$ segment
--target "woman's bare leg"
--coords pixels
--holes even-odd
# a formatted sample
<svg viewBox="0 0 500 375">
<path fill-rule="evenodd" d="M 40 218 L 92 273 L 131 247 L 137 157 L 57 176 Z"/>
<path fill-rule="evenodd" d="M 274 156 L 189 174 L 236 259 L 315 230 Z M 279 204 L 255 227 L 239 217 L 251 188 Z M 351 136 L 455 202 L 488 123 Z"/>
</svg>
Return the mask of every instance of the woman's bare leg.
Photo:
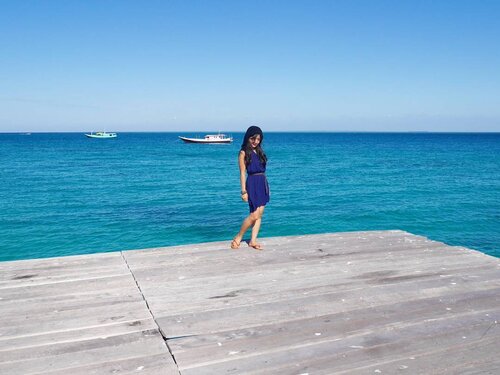
<svg viewBox="0 0 500 375">
<path fill-rule="evenodd" d="M 251 245 L 255 245 L 258 247 L 254 247 L 260 249 L 260 245 L 257 243 L 257 239 L 261 224 L 264 210 L 264 206 L 261 206 L 257 208 L 256 212 L 258 216 L 258 219 L 256 220 L 252 229 L 252 234 L 251 239 L 249 244 Z"/>
<path fill-rule="evenodd" d="M 255 215 L 251 214 L 246 218 L 245 218 L 241 226 L 239 233 L 234 237 L 234 241 L 235 241 L 239 244 L 247 230 L 255 223 L 256 219 L 255 220 Z"/>
<path fill-rule="evenodd" d="M 252 228 L 252 233 L 250 242 L 252 243 L 256 243 L 262 220 L 261 218 L 260 218 L 256 220 L 254 225 Z"/>
</svg>

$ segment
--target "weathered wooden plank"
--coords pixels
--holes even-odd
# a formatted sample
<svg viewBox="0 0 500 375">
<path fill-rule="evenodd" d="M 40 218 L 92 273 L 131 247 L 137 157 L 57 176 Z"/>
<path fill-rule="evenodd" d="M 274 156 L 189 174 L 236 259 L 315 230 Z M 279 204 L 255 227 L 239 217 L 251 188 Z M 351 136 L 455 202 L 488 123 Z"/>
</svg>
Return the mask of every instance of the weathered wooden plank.
<svg viewBox="0 0 500 375">
<path fill-rule="evenodd" d="M 489 363 L 498 359 L 497 351 L 498 343 L 500 339 L 499 332 L 492 332 L 487 336 L 480 338 L 476 334 L 480 335 L 489 328 L 487 324 L 456 330 L 452 325 L 450 331 L 441 333 L 432 331 L 433 335 L 415 336 L 413 340 L 403 340 L 370 348 L 364 348 L 346 356 L 337 356 L 333 358 L 326 357 L 316 361 L 311 361 L 307 367 L 314 373 L 329 375 L 334 367 L 336 373 L 342 374 L 391 373 L 399 373 L 402 369 L 409 373 L 426 374 L 448 373 L 453 374 L 462 374 L 460 368 L 474 363 L 478 367 L 483 362 Z M 286 368 L 282 368 L 278 373 L 286 373 Z M 474 328 L 478 328 L 480 332 L 473 332 Z"/>
<path fill-rule="evenodd" d="M 0 363 L 0 374 L 20 374 L 41 373 L 54 370 L 108 362 L 135 357 L 142 357 L 162 354 L 166 354 L 165 345 L 158 331 L 154 330 L 108 337 L 51 345 L 45 345 L 40 347 L 2 351 L 2 363 Z"/>
<path fill-rule="evenodd" d="M 373 353 L 365 359 L 363 349 L 341 352 L 320 358 L 314 356 L 296 361 L 291 360 L 282 366 L 274 366 L 270 363 L 266 363 L 262 368 L 250 370 L 244 370 L 240 367 L 233 366 L 228 372 L 249 375 L 262 375 L 313 374 L 322 375 L 339 374 L 343 375 L 354 374 L 398 374 L 402 373 L 427 375 L 446 374 L 454 375 L 459 374 L 469 374 L 462 367 L 476 368 L 474 373 L 496 375 L 499 371 L 488 372 L 498 361 L 495 351 L 500 337 L 497 336 L 476 342 L 459 345 L 452 342 L 439 341 L 440 346 L 435 345 L 432 341 L 427 338 L 421 342 L 435 349 L 421 352 L 408 346 L 414 342 L 401 341 L 386 347 L 367 349 Z M 393 349 L 397 352 L 401 348 L 408 348 L 408 353 L 401 353 L 402 359 L 384 361 L 384 358 L 391 358 L 390 354 L 386 354 L 385 350 L 392 353 Z M 214 368 L 201 368 L 189 370 L 183 370 L 182 374 L 209 374 Z M 371 365 L 361 366 L 359 361 L 364 364 L 371 363 Z"/>
<path fill-rule="evenodd" d="M 229 331 L 223 331 L 209 335 L 198 335 L 169 340 L 169 344 L 178 362 L 192 364 L 227 360 L 227 353 L 232 353 L 232 357 L 237 360 L 240 355 L 244 356 L 249 353 L 264 353 L 321 341 L 334 341 L 385 329 L 398 329 L 404 326 L 426 322 L 461 318 L 469 326 L 474 320 L 490 322 L 500 319 L 500 312 L 496 310 L 486 310 L 470 311 L 470 304 L 463 302 L 453 304 L 453 314 L 447 311 L 443 313 L 442 309 L 431 309 L 437 302 L 429 299 L 424 308 L 421 303 L 403 303 L 356 310 L 306 319 L 285 322 L 280 324 L 274 323 L 264 326 L 258 326 L 245 329 Z M 486 301 L 481 301 L 478 307 L 484 306 Z"/>
<path fill-rule="evenodd" d="M 402 274 L 398 271 L 391 270 L 374 273 L 364 273 L 352 275 L 346 275 L 331 273 L 321 274 L 316 270 L 312 273 L 315 277 L 307 277 L 307 273 L 294 275 L 286 271 L 282 276 L 272 272 L 257 274 L 262 276 L 247 279 L 245 274 L 234 280 L 230 278 L 219 283 L 207 279 L 205 284 L 199 284 L 194 288 L 190 288 L 188 294 L 184 288 L 179 291 L 190 297 L 190 299 L 179 297 L 179 303 L 175 302 L 176 289 L 166 284 L 163 291 L 156 289 L 153 293 L 145 287 L 144 292 L 157 315 L 163 315 L 182 310 L 200 311 L 195 307 L 200 306 L 202 310 L 206 310 L 206 304 L 212 305 L 214 309 L 224 305 L 236 306 L 239 304 L 269 302 L 281 299 L 280 292 L 288 291 L 292 299 L 304 294 L 317 294 L 328 293 L 334 290 L 338 291 L 371 287 L 376 287 L 394 284 L 416 282 L 427 279 L 445 279 L 452 277 L 449 281 L 449 287 L 456 289 L 456 285 L 482 279 L 481 276 L 469 275 L 461 276 L 448 270 L 444 273 L 431 271 L 432 267 L 428 269 L 421 267 L 421 272 L 410 274 Z M 486 266 L 479 269 L 483 275 L 493 267 Z M 475 269 L 469 266 L 460 270 L 469 272 Z M 492 271 L 498 280 L 499 271 Z M 217 290 L 218 294 L 214 293 L 212 286 Z"/>
<path fill-rule="evenodd" d="M 348 232 L 329 233 L 308 235 L 274 237 L 266 238 L 262 238 L 261 241 L 269 249 L 273 247 L 279 247 L 288 248 L 297 241 L 303 241 L 313 243 L 316 241 L 332 241 L 337 240 L 341 242 L 356 239 L 354 245 L 360 245 L 364 242 L 369 242 L 377 237 L 390 238 L 401 238 L 406 236 L 412 240 L 423 240 L 430 241 L 426 237 L 418 236 L 402 230 L 384 230 L 380 231 Z M 153 257 L 157 255 L 169 254 L 172 258 L 178 255 L 185 256 L 200 253 L 214 253 L 214 251 L 225 250 L 230 248 L 230 241 L 217 241 L 217 242 L 154 248 L 133 250 L 129 250 L 122 252 L 130 259 L 135 255 L 142 257 L 147 256 Z"/>
<path fill-rule="evenodd" d="M 220 259 L 200 259 L 198 265 L 169 266 L 173 270 L 165 275 L 165 268 L 156 266 L 148 268 L 136 269 L 134 262 L 129 262 L 136 278 L 141 280 L 145 285 L 158 283 L 159 281 L 166 282 L 186 281 L 200 279 L 211 276 L 218 277 L 236 275 L 250 272 L 257 269 L 262 270 L 288 269 L 290 267 L 309 269 L 312 264 L 318 267 L 322 264 L 327 264 L 323 267 L 338 268 L 346 265 L 365 264 L 368 260 L 377 264 L 383 264 L 389 261 L 394 262 L 400 261 L 408 265 L 408 257 L 413 255 L 416 248 L 409 249 L 402 247 L 394 249 L 399 252 L 395 254 L 385 253 L 379 257 L 375 258 L 370 254 L 344 255 L 313 249 L 308 253 L 298 254 L 294 252 L 276 255 L 269 252 L 261 255 L 253 251 L 243 255 L 232 252 L 232 256 L 225 254 Z M 454 254 L 444 254 L 443 257 L 457 262 L 470 259 L 466 256 L 460 257 Z M 435 262 L 436 258 L 429 254 L 428 256 L 415 259 L 415 267 L 419 261 Z M 446 249 L 444 245 L 432 244 L 424 248 L 438 251 Z"/>
<path fill-rule="evenodd" d="M 44 373 L 48 375 L 99 375 L 108 374 L 129 375 L 133 374 L 138 375 L 179 375 L 178 369 L 169 354 L 159 354 L 157 355 L 149 355 L 142 357 L 131 358 L 115 361 L 109 361 L 105 363 L 101 363 L 77 367 L 65 368 L 61 370 L 46 372 Z"/>
<path fill-rule="evenodd" d="M 103 338 L 141 331 L 152 330 L 158 328 L 152 317 L 148 318 L 115 323 L 105 324 L 87 327 L 80 327 L 59 331 L 43 332 L 39 334 L 23 335 L 15 337 L 10 337 L 0 336 L 0 351 L 9 349 L 22 348 L 26 348 L 44 345 L 91 339 Z"/>
<path fill-rule="evenodd" d="M 173 351 L 181 351 L 199 348 L 206 351 L 207 355 L 211 356 L 210 350 L 206 350 L 205 345 L 213 346 L 213 342 L 231 345 L 240 345 L 241 341 L 252 342 L 256 340 L 263 341 L 260 345 L 267 346 L 266 342 L 272 339 L 276 342 L 281 340 L 293 343 L 294 337 L 298 334 L 297 340 L 302 340 L 300 332 L 303 327 L 310 327 L 310 331 L 317 332 L 322 332 L 326 329 L 335 331 L 344 335 L 353 330 L 365 329 L 379 325 L 396 323 L 404 321 L 436 319 L 445 316 L 471 314 L 483 314 L 486 318 L 492 315 L 498 307 L 498 301 L 491 300 L 491 294 L 487 294 L 480 298 L 471 293 L 456 296 L 438 297 L 407 301 L 393 302 L 383 305 L 345 309 L 327 314 L 300 319 L 291 319 L 281 323 L 273 322 L 268 324 L 233 330 L 222 330 L 209 334 L 204 334 L 182 337 L 172 341 L 170 345 Z M 194 355 L 202 355 L 200 352 Z M 236 347 L 229 346 L 236 350 Z"/>
<path fill-rule="evenodd" d="M 381 261 L 368 264 L 349 262 L 338 265 L 333 265 L 326 262 L 311 262 L 296 264 L 281 268 L 264 266 L 247 270 L 234 275 L 221 274 L 202 278 L 180 278 L 180 280 L 162 282 L 158 280 L 154 282 L 137 277 L 143 289 L 144 294 L 150 299 L 158 296 L 163 298 L 168 293 L 194 295 L 198 292 L 214 295 L 210 291 L 230 290 L 250 288 L 257 289 L 263 285 L 276 288 L 282 285 L 286 287 L 287 283 L 302 282 L 307 285 L 341 282 L 340 283 L 350 282 L 355 283 L 372 282 L 370 283 L 412 280 L 416 280 L 429 275 L 457 275 L 470 273 L 469 269 L 476 270 L 479 266 L 482 271 L 488 269 L 496 269 L 496 266 L 486 264 L 486 265 L 471 266 L 469 259 L 462 262 L 448 263 L 447 267 L 437 267 L 432 261 L 430 264 L 422 262 L 418 266 L 404 267 L 404 260 L 397 262 Z"/>
<path fill-rule="evenodd" d="M 160 353 L 163 352 L 164 346 L 160 335 L 156 328 L 150 330 L 138 331 L 116 335 L 96 337 L 84 339 L 73 340 L 70 342 L 61 342 L 43 345 L 25 347 L 8 349 L 2 351 L 2 358 L 4 362 L 14 362 L 30 360 L 45 358 L 74 353 L 81 355 L 88 351 L 92 351 L 96 349 L 107 349 L 126 344 L 147 341 L 155 343 L 151 349 L 156 350 Z M 110 353 L 113 355 L 117 353 Z"/>
<path fill-rule="evenodd" d="M 316 283 L 312 285 L 306 285 L 301 290 L 297 284 L 290 289 L 280 286 L 276 288 L 272 285 L 266 286 L 247 289 L 223 289 L 218 296 L 208 289 L 201 299 L 198 293 L 194 294 L 191 300 L 182 299 L 169 303 L 165 302 L 173 300 L 175 296 L 149 298 L 148 300 L 155 312 L 157 317 L 194 313 L 198 312 L 257 305 L 265 303 L 271 303 L 296 299 L 300 296 L 316 296 L 344 292 L 338 295 L 342 305 L 345 309 L 352 304 L 357 305 L 359 299 L 374 303 L 371 298 L 364 298 L 368 287 L 373 294 L 377 293 L 380 297 L 384 294 L 390 294 L 394 301 L 409 299 L 413 296 L 418 299 L 424 297 L 427 292 L 442 294 L 446 294 L 454 290 L 470 291 L 479 290 L 500 286 L 500 280 L 463 279 L 452 276 L 442 277 L 438 275 L 419 274 L 413 278 L 407 277 L 401 282 L 395 281 L 390 283 L 386 281 L 379 284 L 362 284 L 355 282 Z M 403 283 L 407 284 L 404 292 L 400 292 Z"/>
<path fill-rule="evenodd" d="M 124 302 L 124 301 L 133 302 L 143 300 L 142 295 L 138 294 L 131 294 L 129 289 L 125 288 L 107 289 L 104 289 L 72 294 L 44 296 L 19 300 L 1 300 L 2 312 L 6 314 L 24 311 L 28 311 L 32 308 L 38 308 L 37 312 L 42 314 L 56 310 L 61 311 L 80 309 L 85 308 L 85 306 L 96 306 L 108 303 L 112 304 L 119 301 Z"/>
<path fill-rule="evenodd" d="M 96 269 L 110 267 L 115 267 L 122 268 L 124 265 L 122 260 L 122 256 L 120 252 L 114 252 L 110 253 L 103 253 L 83 255 L 37 259 L 24 260 L 0 262 L 0 281 L 11 276 L 24 273 L 46 275 L 56 274 L 60 272 L 75 270 Z"/>
<path fill-rule="evenodd" d="M 500 338 L 498 336 L 472 342 L 468 342 L 462 345 L 456 345 L 427 353 L 411 355 L 411 358 L 399 359 L 392 361 L 380 361 L 380 363 L 369 365 L 362 368 L 351 368 L 338 374 L 390 374 L 403 372 L 413 374 L 468 374 L 472 373 L 489 374 L 498 374 L 500 367 L 500 360 L 498 357 L 498 345 Z M 317 372 L 313 370 L 313 373 L 324 374 L 330 374 L 330 366 L 327 365 L 323 370 Z M 457 363 L 457 358 L 463 358 L 463 362 Z"/>
<path fill-rule="evenodd" d="M 350 293 L 343 292 L 326 294 L 317 296 L 308 296 L 289 300 L 245 306 L 231 307 L 225 309 L 211 310 L 155 318 L 166 337 L 190 335 L 214 332 L 221 330 L 235 329 L 276 322 L 284 322 L 288 320 L 292 320 L 324 315 L 333 312 L 337 312 L 362 307 L 380 305 L 412 299 L 419 299 L 448 296 L 458 299 L 468 295 L 465 293 L 447 294 L 445 290 L 431 290 L 424 293 L 420 293 L 402 291 L 398 293 L 390 293 L 379 295 L 370 295 L 363 292 L 359 298 L 351 298 Z M 496 299 L 500 294 L 500 288 L 494 288 L 470 292 L 477 298 L 485 297 Z"/>
<path fill-rule="evenodd" d="M 139 302 L 134 304 L 125 304 L 116 306 L 105 305 L 98 308 L 88 308 L 83 310 L 79 310 L 66 312 L 53 312 L 49 314 L 38 315 L 35 310 L 31 313 L 24 313 L 17 317 L 10 316 L 0 322 L 0 333 L 3 337 L 7 337 L 22 333 L 23 331 L 27 330 L 31 333 L 40 333 L 46 331 L 57 331 L 69 329 L 73 327 L 88 327 L 103 324 L 109 324 L 115 322 L 120 322 L 150 318 L 150 312 L 144 307 L 143 302 Z"/>
<path fill-rule="evenodd" d="M 120 323 L 133 322 L 139 320 L 143 320 L 150 316 L 143 311 L 137 310 L 132 312 L 122 311 L 115 315 L 110 314 L 110 315 L 94 317 L 90 316 L 83 320 L 79 318 L 60 320 L 54 320 L 37 324 L 36 320 L 25 324 L 18 324 L 11 327 L 6 327 L 2 329 L 0 334 L 2 338 L 26 337 L 27 341 L 29 336 L 34 335 L 49 334 L 61 332 L 73 331 L 90 327 L 99 326 L 105 326 L 116 323 Z"/>
<path fill-rule="evenodd" d="M 485 375 L 496 375 L 500 366 L 500 360 L 494 352 L 494 357 L 490 360 L 482 360 L 477 362 L 473 360 L 470 356 L 466 354 L 463 358 L 466 358 L 466 361 L 457 364 L 448 371 L 448 368 L 435 374 L 444 374 L 453 375 L 458 373 L 462 375 Z M 491 343 L 494 347 L 498 347 L 496 342 Z M 456 358 L 456 354 L 448 357 Z"/>
<path fill-rule="evenodd" d="M 383 252 L 400 249 L 407 250 L 412 247 L 437 246 L 445 246 L 441 243 L 422 239 L 408 241 L 408 237 L 401 237 L 388 243 L 388 239 L 381 236 L 377 236 L 370 240 L 359 243 L 355 239 L 348 241 L 336 241 L 334 236 L 330 239 L 323 237 L 317 239 L 313 235 L 311 238 L 293 239 L 267 247 L 265 252 L 260 253 L 256 258 L 254 250 L 243 245 L 239 250 L 232 250 L 228 248 L 226 243 L 209 246 L 204 252 L 192 253 L 188 251 L 173 256 L 168 248 L 160 252 L 152 252 L 146 251 L 142 252 L 130 251 L 122 252 L 129 263 L 137 272 L 142 268 L 151 268 L 167 266 L 173 269 L 177 266 L 187 266 L 194 264 L 197 268 L 204 264 L 199 261 L 204 260 L 215 263 L 224 260 L 232 259 L 227 256 L 227 252 L 235 253 L 240 257 L 245 257 L 257 261 L 264 259 L 280 262 L 284 259 L 296 259 L 296 256 L 313 253 L 320 249 L 325 250 L 324 254 L 331 253 L 338 255 L 362 255 L 366 253 Z M 279 252 L 279 256 L 276 256 L 275 252 Z"/>
<path fill-rule="evenodd" d="M 118 276 L 123 275 L 127 275 L 131 272 L 125 267 L 120 267 L 120 268 L 112 266 L 113 267 L 102 267 L 98 269 L 92 269 L 86 270 L 83 274 L 81 269 L 72 269 L 71 272 L 66 271 L 51 275 L 46 275 L 36 274 L 32 272 L 13 273 L 11 278 L 1 281 L 0 282 L 0 290 L 4 288 L 22 287 L 52 283 L 75 281 L 85 280 L 103 277 Z"/>
<path fill-rule="evenodd" d="M 129 358 L 116 361 L 111 361 L 84 366 L 67 368 L 60 370 L 45 372 L 48 375 L 109 375 L 107 374 L 130 375 L 179 375 L 179 371 L 171 356 L 167 354 L 160 354 L 156 355 L 150 355 L 143 357 Z"/>
<path fill-rule="evenodd" d="M 135 280 L 129 275 L 122 274 L 120 275 L 112 275 L 93 278 L 51 283 L 47 283 L 36 285 L 17 287 L 6 288 L 0 289 L 0 301 L 15 300 L 25 300 L 31 298 L 35 298 L 59 295 L 70 295 L 81 292 L 87 292 L 92 290 L 99 291 L 118 288 L 119 289 L 132 288 L 136 288 Z"/>
<path fill-rule="evenodd" d="M 272 289 L 282 286 L 286 287 L 290 283 L 303 282 L 305 287 L 315 283 L 319 286 L 327 284 L 344 283 L 363 283 L 387 282 L 391 282 L 391 274 L 394 281 L 415 280 L 431 275 L 448 275 L 453 273 L 457 274 L 475 268 L 470 266 L 470 260 L 447 266 L 446 270 L 437 270 L 433 263 L 428 265 L 423 262 L 414 268 L 404 267 L 404 262 L 395 263 L 381 262 L 379 266 L 368 264 L 346 264 L 333 266 L 327 263 L 320 262 L 294 265 L 284 268 L 253 268 L 249 271 L 234 275 L 220 275 L 203 278 L 183 279 L 172 282 L 156 282 L 144 281 L 139 278 L 144 294 L 154 306 L 156 299 L 167 300 L 168 294 L 186 295 L 191 296 L 191 300 L 196 296 L 205 294 L 207 298 L 216 295 L 222 295 L 226 292 L 249 289 L 256 292 L 261 288 L 265 286 Z M 484 265 L 485 268 L 495 268 L 490 265 Z M 369 275 L 379 275 L 376 279 Z M 356 280 L 360 278 L 365 280 Z"/>
<path fill-rule="evenodd" d="M 268 250 L 262 252 L 248 251 L 231 251 L 223 248 L 216 251 L 208 252 L 201 257 L 186 256 L 181 263 L 177 263 L 173 260 L 168 260 L 168 253 L 166 252 L 152 259 L 147 255 L 129 255 L 127 251 L 123 253 L 137 278 L 147 278 L 155 274 L 154 269 L 158 270 L 166 280 L 175 280 L 179 275 L 194 277 L 205 277 L 201 272 L 206 268 L 211 271 L 227 272 L 236 267 L 248 270 L 249 266 L 262 266 L 270 263 L 279 265 L 282 263 L 301 262 L 314 259 L 331 260 L 341 262 L 343 257 L 349 260 L 355 260 L 362 264 L 364 260 L 376 261 L 380 258 L 398 258 L 398 250 L 411 253 L 413 249 L 420 257 L 438 259 L 433 254 L 436 248 L 441 251 L 440 256 L 450 255 L 451 259 L 465 256 L 469 258 L 476 257 L 475 252 L 469 251 L 463 251 L 453 248 L 453 252 L 443 251 L 451 248 L 439 242 L 429 241 L 422 244 L 412 245 L 405 243 L 394 243 L 391 249 L 381 243 L 378 248 L 382 254 L 376 257 L 371 252 L 359 253 L 353 252 L 354 244 L 349 244 L 346 249 L 336 249 L 324 244 L 316 246 L 309 244 L 304 240 L 300 241 L 297 240 L 294 244 L 280 251 Z M 166 275 L 164 271 L 163 265 L 168 265 L 169 271 Z M 373 249 L 376 244 L 367 244 L 366 248 Z M 339 257 L 339 259 L 329 259 L 329 257 Z M 144 257 L 149 262 L 144 264 Z M 217 265 L 216 270 L 212 265 Z"/>
<path fill-rule="evenodd" d="M 303 373 L 327 370 L 332 373 L 364 367 L 369 363 L 373 365 L 379 361 L 387 361 L 405 358 L 419 354 L 429 353 L 432 349 L 462 345 L 466 343 L 474 344 L 480 342 L 487 344 L 500 338 L 500 332 L 491 332 L 488 338 L 481 338 L 482 333 L 492 325 L 493 321 L 482 316 L 478 317 L 468 315 L 465 319 L 462 315 L 428 322 L 420 321 L 414 324 L 380 328 L 360 334 L 324 340 L 321 336 L 315 336 L 315 341 L 308 340 L 295 346 L 283 346 L 276 350 L 260 351 L 258 347 L 250 347 L 243 353 L 226 352 L 225 360 L 213 360 L 202 363 L 183 365 L 182 361 L 178 361 L 180 369 L 183 374 L 206 374 L 225 373 L 231 371 L 235 373 L 267 373 L 284 374 L 289 373 L 293 369 L 299 373 Z"/>
<path fill-rule="evenodd" d="M 5 302 L 2 308 L 2 312 L 4 320 L 10 317 L 9 322 L 18 319 L 24 319 L 23 316 L 35 314 L 41 316 L 49 316 L 54 313 L 58 318 L 62 318 L 66 314 L 74 314 L 75 312 L 102 307 L 115 306 L 121 306 L 126 309 L 137 304 L 143 306 L 143 299 L 141 295 L 137 293 L 131 295 L 130 291 L 117 295 L 106 295 L 100 294 L 88 296 L 81 298 L 77 298 L 51 301 L 50 299 L 46 298 L 43 305 L 38 301 L 34 302 L 22 300 L 22 306 L 19 306 L 19 301 L 13 301 Z M 3 324 L 0 321 L 0 326 Z"/>
</svg>

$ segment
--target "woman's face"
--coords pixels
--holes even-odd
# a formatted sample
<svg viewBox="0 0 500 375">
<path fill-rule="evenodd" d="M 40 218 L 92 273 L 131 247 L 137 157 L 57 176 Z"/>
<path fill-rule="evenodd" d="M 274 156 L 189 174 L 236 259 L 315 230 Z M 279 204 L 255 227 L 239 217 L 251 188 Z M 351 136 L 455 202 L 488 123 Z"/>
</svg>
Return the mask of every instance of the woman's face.
<svg viewBox="0 0 500 375">
<path fill-rule="evenodd" d="M 261 139 L 260 133 L 249 138 L 249 142 L 252 147 L 252 148 L 256 148 L 260 143 Z"/>
</svg>

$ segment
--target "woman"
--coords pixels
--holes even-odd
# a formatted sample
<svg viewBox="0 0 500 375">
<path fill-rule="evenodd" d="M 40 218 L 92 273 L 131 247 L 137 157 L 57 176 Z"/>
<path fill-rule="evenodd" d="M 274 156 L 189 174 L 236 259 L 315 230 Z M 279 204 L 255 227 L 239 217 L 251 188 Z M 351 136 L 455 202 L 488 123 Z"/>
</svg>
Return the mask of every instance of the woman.
<svg viewBox="0 0 500 375">
<path fill-rule="evenodd" d="M 248 245 L 260 251 L 263 247 L 257 241 L 257 237 L 259 232 L 265 205 L 269 202 L 270 196 L 269 187 L 265 174 L 267 158 L 261 146 L 264 136 L 261 129 L 256 126 L 251 126 L 247 130 L 238 156 L 240 172 L 241 194 L 242 200 L 249 203 L 250 213 L 248 217 L 244 219 L 239 232 L 232 241 L 231 248 L 238 249 L 246 231 L 252 226 L 252 235 Z M 248 173 L 248 178 L 245 174 Z"/>
</svg>

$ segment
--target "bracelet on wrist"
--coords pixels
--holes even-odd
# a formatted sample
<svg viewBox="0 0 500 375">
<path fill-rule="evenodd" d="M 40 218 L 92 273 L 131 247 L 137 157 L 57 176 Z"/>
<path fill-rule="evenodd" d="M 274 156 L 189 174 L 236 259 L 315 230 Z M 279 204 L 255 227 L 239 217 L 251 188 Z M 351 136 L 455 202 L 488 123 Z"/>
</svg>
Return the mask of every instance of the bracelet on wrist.
<svg viewBox="0 0 500 375">
<path fill-rule="evenodd" d="M 245 191 L 241 191 L 241 195 L 244 195 L 248 193 Z"/>
</svg>

